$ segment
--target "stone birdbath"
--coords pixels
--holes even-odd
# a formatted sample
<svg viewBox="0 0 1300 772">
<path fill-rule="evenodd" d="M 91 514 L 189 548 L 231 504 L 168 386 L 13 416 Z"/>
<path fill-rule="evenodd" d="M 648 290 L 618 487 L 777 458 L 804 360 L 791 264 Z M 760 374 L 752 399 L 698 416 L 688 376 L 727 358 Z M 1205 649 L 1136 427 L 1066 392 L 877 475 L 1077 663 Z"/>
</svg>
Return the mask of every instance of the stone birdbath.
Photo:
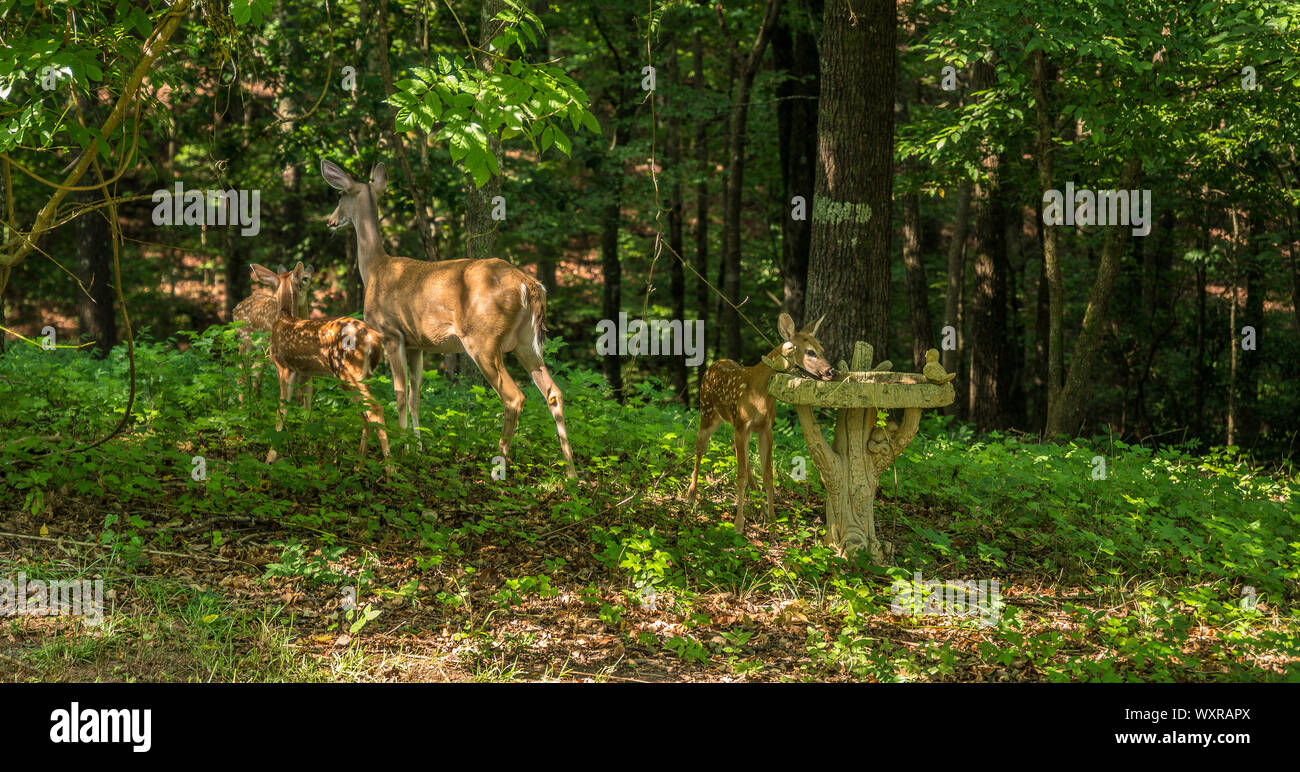
<svg viewBox="0 0 1300 772">
<path fill-rule="evenodd" d="M 938 350 L 927 351 L 927 363 L 922 374 L 892 372 L 892 363 L 885 362 L 872 366 L 873 346 L 859 340 L 856 344 L 851 368 L 842 363 L 835 380 L 823 381 L 783 372 L 781 357 L 769 364 L 778 371 L 769 380 L 770 393 L 782 401 L 795 406 L 807 445 L 827 492 L 825 543 L 847 557 L 865 548 L 878 565 L 892 558 L 893 546 L 877 538 L 874 520 L 874 503 L 880 475 L 889 468 L 914 437 L 918 427 L 922 409 L 949 405 L 956 399 L 951 376 L 938 363 Z M 833 442 L 828 445 L 815 418 L 814 407 L 836 408 L 837 416 Z M 891 417 L 883 427 L 877 425 L 878 410 L 903 410 L 901 424 Z"/>
</svg>

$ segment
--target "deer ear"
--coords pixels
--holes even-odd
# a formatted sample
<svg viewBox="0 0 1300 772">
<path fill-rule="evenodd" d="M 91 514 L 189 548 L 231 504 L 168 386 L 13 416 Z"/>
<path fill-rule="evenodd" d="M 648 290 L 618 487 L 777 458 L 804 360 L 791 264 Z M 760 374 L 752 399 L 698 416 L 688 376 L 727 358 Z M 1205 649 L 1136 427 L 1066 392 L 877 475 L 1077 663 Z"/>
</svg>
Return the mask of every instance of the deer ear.
<svg viewBox="0 0 1300 772">
<path fill-rule="evenodd" d="M 328 184 L 335 189 L 346 192 L 354 182 L 350 176 L 341 168 L 329 160 L 323 159 L 321 166 L 322 175 Z"/>
<path fill-rule="evenodd" d="M 305 271 L 304 265 L 300 260 L 296 265 L 293 271 L 293 274 L 296 280 L 301 281 Z"/>
<path fill-rule="evenodd" d="M 778 320 L 778 330 L 783 340 L 788 341 L 794 336 L 794 321 L 788 313 L 781 313 Z"/>
<path fill-rule="evenodd" d="M 815 321 L 811 326 L 805 328 L 804 332 L 810 336 L 815 337 L 818 330 L 826 315 L 824 314 Z"/>
<path fill-rule="evenodd" d="M 372 167 L 371 182 L 372 191 L 376 194 L 381 194 L 385 191 L 387 177 L 385 164 L 381 162 Z"/>
<path fill-rule="evenodd" d="M 278 274 L 259 264 L 254 264 L 250 266 L 252 274 L 257 280 L 270 286 L 277 289 L 279 282 L 279 278 Z"/>
</svg>

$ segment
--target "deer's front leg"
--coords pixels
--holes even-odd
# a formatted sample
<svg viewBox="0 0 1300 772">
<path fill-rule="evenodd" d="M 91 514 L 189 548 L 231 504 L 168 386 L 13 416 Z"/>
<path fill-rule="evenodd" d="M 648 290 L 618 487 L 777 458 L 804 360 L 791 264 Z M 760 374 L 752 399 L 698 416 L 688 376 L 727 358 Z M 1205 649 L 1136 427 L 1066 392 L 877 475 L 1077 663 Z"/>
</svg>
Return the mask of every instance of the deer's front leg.
<svg viewBox="0 0 1300 772">
<path fill-rule="evenodd" d="M 405 351 L 406 357 L 406 365 L 409 377 L 407 398 L 412 430 L 416 438 L 417 449 L 422 450 L 422 440 L 420 434 L 420 419 L 419 415 L 424 369 L 424 352 L 419 349 L 407 347 Z"/>
<path fill-rule="evenodd" d="M 280 402 L 277 417 L 276 431 L 279 432 L 283 430 L 286 421 L 289 401 L 291 400 L 297 374 L 278 364 L 276 364 L 280 387 Z M 267 454 L 266 463 L 272 463 L 279 456 L 273 445 Z"/>
<path fill-rule="evenodd" d="M 759 429 L 758 440 L 759 444 L 766 501 L 766 522 L 774 522 L 774 486 L 772 464 L 772 454 L 773 438 L 770 425 Z"/>
<path fill-rule="evenodd" d="M 404 342 L 404 336 L 398 331 L 384 331 L 384 344 L 385 352 L 393 374 L 393 381 L 399 425 L 400 429 L 404 430 L 408 428 L 408 396 L 409 380 Z"/>
<path fill-rule="evenodd" d="M 748 458 L 748 453 L 750 433 L 748 429 L 743 429 L 737 425 L 733 438 L 733 445 L 737 460 L 737 483 L 736 514 L 734 524 L 737 532 L 743 534 L 745 525 L 744 509 L 747 486 L 752 473 Z"/>
</svg>

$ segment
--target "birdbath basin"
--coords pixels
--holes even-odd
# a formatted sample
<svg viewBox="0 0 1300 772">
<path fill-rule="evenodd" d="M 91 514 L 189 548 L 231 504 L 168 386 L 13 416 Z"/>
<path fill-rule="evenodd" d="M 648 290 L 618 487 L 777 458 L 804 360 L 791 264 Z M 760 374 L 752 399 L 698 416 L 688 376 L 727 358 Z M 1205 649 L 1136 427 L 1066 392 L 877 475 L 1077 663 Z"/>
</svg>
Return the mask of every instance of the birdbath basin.
<svg viewBox="0 0 1300 772">
<path fill-rule="evenodd" d="M 769 380 L 769 390 L 777 399 L 795 406 L 807 445 L 827 492 L 825 543 L 847 557 L 865 548 L 876 563 L 883 564 L 892 558 L 893 546 L 877 538 L 874 522 L 874 502 L 880 476 L 908 446 L 917 431 L 922 409 L 947 406 L 956 399 L 951 375 L 943 372 L 936 349 L 929 352 L 924 374 L 892 372 L 892 364 L 882 363 L 872 370 L 873 347 L 859 340 L 855 346 L 852 365 L 847 372 L 839 372 L 834 380 L 822 381 L 779 371 Z M 828 445 L 815 418 L 814 407 L 835 408 L 837 415 L 833 442 Z M 901 423 L 890 417 L 884 426 L 876 425 L 880 410 L 903 410 Z"/>
</svg>

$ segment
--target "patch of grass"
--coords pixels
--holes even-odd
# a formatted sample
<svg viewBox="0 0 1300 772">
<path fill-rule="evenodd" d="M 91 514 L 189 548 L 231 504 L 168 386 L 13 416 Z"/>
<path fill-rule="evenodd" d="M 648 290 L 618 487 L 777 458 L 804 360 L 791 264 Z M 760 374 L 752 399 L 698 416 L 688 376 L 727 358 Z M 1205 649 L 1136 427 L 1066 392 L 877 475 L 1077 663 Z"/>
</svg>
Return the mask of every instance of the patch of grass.
<svg viewBox="0 0 1300 772">
<path fill-rule="evenodd" d="M 680 500 L 690 473 L 695 418 L 652 382 L 639 384 L 622 408 L 611 400 L 598 374 L 556 363 L 581 480 L 564 479 L 550 413 L 533 393 L 524 410 L 505 481 L 492 478 L 501 407 L 489 389 L 428 374 L 423 398 L 424 452 L 410 451 L 394 426 L 392 465 L 355 455 L 361 418 L 343 392 L 320 380 L 312 417 L 294 409 L 285 432 L 274 432 L 273 384 L 239 402 L 228 327 L 192 336 L 188 350 L 146 341 L 139 348 L 140 394 L 129 433 L 91 451 L 73 450 L 109 430 L 124 408 L 125 361 L 119 351 L 102 361 L 69 352 L 16 347 L 0 361 L 0 532 L 0 578 L 102 578 L 112 597 L 102 626 L 67 617 L 0 618 L 0 677 L 13 680 L 761 680 L 980 681 L 1029 680 L 1300 680 L 1300 482 L 1291 466 L 1262 471 L 1232 447 L 1197 455 L 1185 449 L 1132 446 L 1105 438 L 1046 444 L 998 434 L 980 436 L 945 417 L 930 416 L 879 492 L 876 528 L 898 548 L 892 568 L 849 563 L 822 544 L 821 482 L 792 480 L 793 458 L 808 455 L 792 414 L 782 413 L 776 426 L 777 522 L 752 524 L 743 538 L 731 528 L 734 467 L 724 429 L 707 454 L 699 504 L 693 511 Z M 925 578 L 997 580 L 1003 603 L 995 620 L 895 613 L 898 585 L 918 572 Z M 391 384 L 379 374 L 373 387 L 395 425 Z M 283 459 L 269 467 L 260 460 L 274 443 Z"/>
</svg>

